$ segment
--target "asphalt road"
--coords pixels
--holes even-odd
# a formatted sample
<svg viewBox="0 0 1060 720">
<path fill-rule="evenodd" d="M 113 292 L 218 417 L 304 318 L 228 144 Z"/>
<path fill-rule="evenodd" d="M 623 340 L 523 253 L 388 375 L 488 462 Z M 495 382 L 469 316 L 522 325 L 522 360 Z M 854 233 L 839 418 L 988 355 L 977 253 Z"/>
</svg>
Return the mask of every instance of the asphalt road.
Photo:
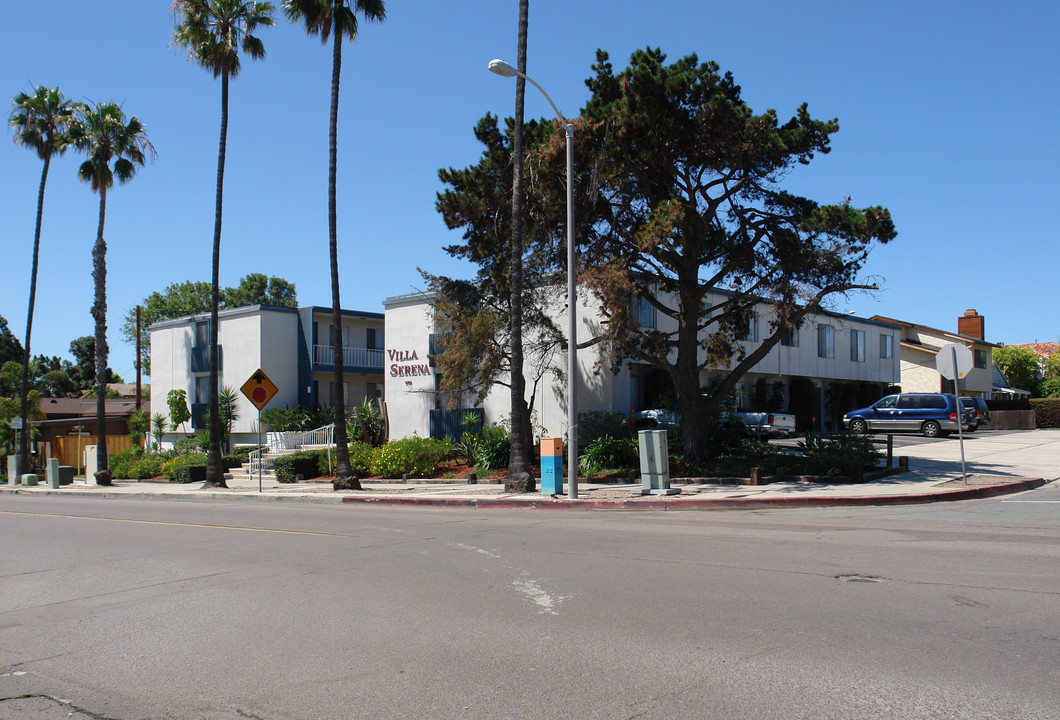
<svg viewBox="0 0 1060 720">
<path fill-rule="evenodd" d="M 1033 492 L 991 500 L 889 508 L 654 513 L 514 511 L 6 496 L 0 502 L 0 719 L 56 720 L 60 718 L 276 720 L 290 718 L 904 718 L 1060 718 L 1060 578 L 1060 487 L 1055 483 Z"/>
</svg>

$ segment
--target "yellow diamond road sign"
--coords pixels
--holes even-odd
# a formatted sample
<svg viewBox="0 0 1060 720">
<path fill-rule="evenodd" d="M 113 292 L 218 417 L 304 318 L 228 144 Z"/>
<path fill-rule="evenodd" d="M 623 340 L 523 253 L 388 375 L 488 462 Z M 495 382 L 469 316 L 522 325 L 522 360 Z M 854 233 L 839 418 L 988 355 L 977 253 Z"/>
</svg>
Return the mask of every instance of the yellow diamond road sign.
<svg viewBox="0 0 1060 720">
<path fill-rule="evenodd" d="M 259 369 L 248 379 L 241 388 L 241 391 L 259 411 L 263 409 L 279 390 L 272 381 L 267 377 L 263 371 Z"/>
</svg>

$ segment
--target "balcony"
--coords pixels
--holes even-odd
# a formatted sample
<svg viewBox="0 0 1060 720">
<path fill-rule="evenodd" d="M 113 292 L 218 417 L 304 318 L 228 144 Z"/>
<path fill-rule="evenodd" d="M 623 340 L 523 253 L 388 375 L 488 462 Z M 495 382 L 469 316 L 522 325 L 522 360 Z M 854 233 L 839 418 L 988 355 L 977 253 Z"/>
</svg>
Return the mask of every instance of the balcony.
<svg viewBox="0 0 1060 720">
<path fill-rule="evenodd" d="M 382 373 L 384 366 L 384 349 L 379 349 L 344 347 L 342 351 L 343 369 L 354 372 L 371 373 Z M 334 367 L 334 351 L 331 346 L 321 345 L 314 345 L 313 362 L 314 368 L 319 369 L 323 366 Z"/>
<path fill-rule="evenodd" d="M 197 346 L 192 347 L 190 351 L 190 364 L 192 373 L 202 373 L 210 371 L 210 345 Z M 223 346 L 218 345 L 218 371 L 223 371 Z"/>
</svg>

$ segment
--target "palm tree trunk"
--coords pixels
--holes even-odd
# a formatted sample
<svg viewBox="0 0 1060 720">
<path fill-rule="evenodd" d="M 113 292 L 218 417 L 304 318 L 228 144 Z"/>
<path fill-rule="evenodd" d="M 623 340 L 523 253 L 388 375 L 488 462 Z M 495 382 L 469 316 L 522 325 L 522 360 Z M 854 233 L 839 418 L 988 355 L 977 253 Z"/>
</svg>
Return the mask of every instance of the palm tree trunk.
<svg viewBox="0 0 1060 720">
<path fill-rule="evenodd" d="M 534 490 L 536 483 L 530 471 L 531 445 L 532 441 L 528 406 L 525 399 L 526 387 L 524 370 L 522 327 L 523 257 L 524 238 L 522 202 L 523 148 L 523 129 L 525 82 L 522 76 L 516 76 L 515 118 L 513 132 L 513 175 L 511 257 L 511 316 L 510 325 L 511 347 L 510 351 L 511 373 L 511 418 L 512 426 L 511 449 L 506 486 L 507 492 L 526 492 Z M 525 74 L 528 18 L 528 0 L 520 0 L 517 60 L 518 71 Z"/>
<path fill-rule="evenodd" d="M 221 74 L 221 126 L 219 144 L 215 202 L 215 220 L 212 259 L 210 343 L 209 404 L 209 441 L 205 487 L 227 487 L 221 455 L 220 441 L 219 384 L 219 321 L 218 317 L 219 305 L 219 271 L 223 197 L 223 185 L 228 119 L 228 98 L 229 74 L 227 70 Z"/>
<path fill-rule="evenodd" d="M 329 130 L 329 183 L 328 188 L 329 244 L 332 296 L 332 328 L 333 370 L 335 424 L 334 439 L 336 450 L 336 465 L 333 486 L 334 490 L 362 490 L 360 483 L 353 473 L 349 459 L 347 430 L 345 416 L 344 380 L 344 357 L 342 351 L 341 312 L 337 249 L 337 217 L 336 194 L 337 156 L 337 127 L 341 57 L 341 33 L 333 18 L 333 65 Z"/>
<path fill-rule="evenodd" d="M 39 189 L 35 231 L 31 265 L 31 276 L 26 329 L 24 344 L 24 357 L 20 396 L 21 405 L 20 414 L 23 429 L 20 444 L 20 470 L 24 473 L 30 472 L 30 428 L 28 420 L 29 409 L 28 405 L 29 375 L 31 352 L 31 337 L 35 300 L 35 294 L 38 268 L 39 246 L 42 223 L 43 204 L 47 177 L 49 169 L 51 153 L 45 155 Z"/>
<path fill-rule="evenodd" d="M 106 244 L 104 238 L 104 229 L 106 206 L 106 184 L 101 184 L 99 190 L 100 198 L 99 217 L 96 242 L 93 249 L 93 277 L 95 288 L 95 299 L 92 311 L 95 322 L 95 356 L 96 394 L 97 471 L 94 475 L 99 485 L 111 485 L 106 438 L 106 420 L 105 409 L 108 351 L 106 336 Z"/>
</svg>

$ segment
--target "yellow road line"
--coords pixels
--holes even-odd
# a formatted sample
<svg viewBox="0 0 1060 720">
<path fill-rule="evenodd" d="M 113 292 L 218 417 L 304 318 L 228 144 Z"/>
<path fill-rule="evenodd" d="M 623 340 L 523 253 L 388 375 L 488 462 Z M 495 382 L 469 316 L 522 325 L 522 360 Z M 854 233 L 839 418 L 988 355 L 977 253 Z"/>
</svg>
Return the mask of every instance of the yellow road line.
<svg viewBox="0 0 1060 720">
<path fill-rule="evenodd" d="M 0 514 L 87 520 L 97 520 L 138 524 L 158 525 L 244 531 L 317 536 L 345 536 L 341 533 L 315 531 L 223 525 L 200 523 L 165 521 L 158 521 L 104 517 L 70 515 L 0 510 Z"/>
</svg>

